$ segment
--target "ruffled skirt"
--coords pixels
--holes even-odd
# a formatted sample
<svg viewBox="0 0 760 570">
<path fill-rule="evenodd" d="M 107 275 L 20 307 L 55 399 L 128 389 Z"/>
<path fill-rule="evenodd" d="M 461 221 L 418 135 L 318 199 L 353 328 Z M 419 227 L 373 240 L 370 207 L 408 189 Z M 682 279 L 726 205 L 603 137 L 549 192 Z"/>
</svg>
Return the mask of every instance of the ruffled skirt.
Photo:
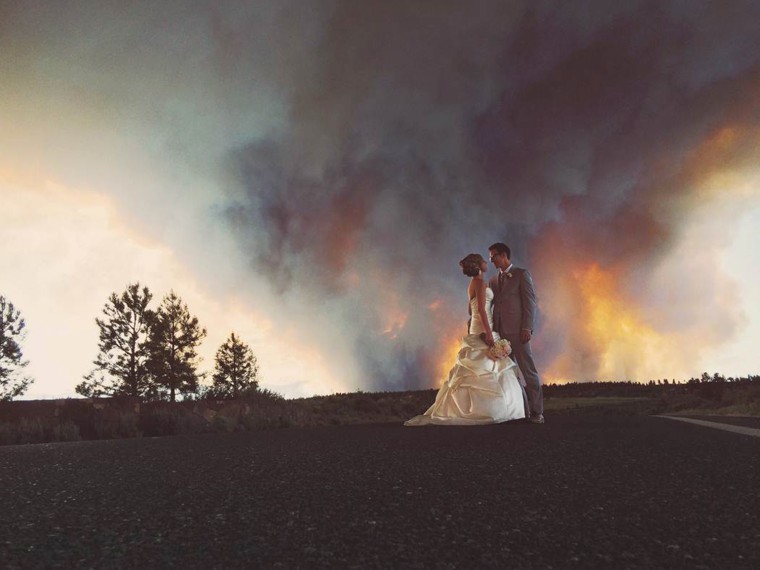
<svg viewBox="0 0 760 570">
<path fill-rule="evenodd" d="M 477 334 L 469 334 L 464 337 L 455 363 L 437 395 L 434 403 L 426 412 L 407 421 L 404 425 L 409 426 L 438 425 L 478 425 L 498 423 L 526 418 L 527 400 L 524 389 L 517 374 L 518 367 L 509 357 L 494 361 L 487 356 L 487 346 Z"/>
</svg>

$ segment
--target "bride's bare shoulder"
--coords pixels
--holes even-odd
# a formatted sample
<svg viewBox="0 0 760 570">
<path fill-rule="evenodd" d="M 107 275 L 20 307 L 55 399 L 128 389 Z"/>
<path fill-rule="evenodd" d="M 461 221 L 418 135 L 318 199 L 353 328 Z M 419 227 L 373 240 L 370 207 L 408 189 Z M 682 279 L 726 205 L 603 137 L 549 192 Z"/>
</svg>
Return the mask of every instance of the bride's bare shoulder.
<svg viewBox="0 0 760 570">
<path fill-rule="evenodd" d="M 487 289 L 487 284 L 482 277 L 478 276 L 473 278 L 471 285 L 471 289 L 473 293 L 471 296 L 485 296 Z"/>
</svg>

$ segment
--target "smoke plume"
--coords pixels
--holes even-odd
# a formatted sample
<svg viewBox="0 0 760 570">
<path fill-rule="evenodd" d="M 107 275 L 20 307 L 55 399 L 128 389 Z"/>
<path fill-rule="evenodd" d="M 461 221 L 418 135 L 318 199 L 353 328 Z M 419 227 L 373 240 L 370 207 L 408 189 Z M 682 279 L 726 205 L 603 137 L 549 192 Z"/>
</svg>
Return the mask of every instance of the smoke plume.
<svg viewBox="0 0 760 570">
<path fill-rule="evenodd" d="M 304 354 L 333 379 L 323 390 L 406 389 L 437 386 L 467 321 L 466 280 L 457 260 L 501 240 L 511 245 L 515 264 L 532 270 L 541 306 L 533 350 L 546 380 L 645 379 L 698 373 L 701 354 L 739 334 L 745 318 L 734 284 L 715 262 L 730 239 L 732 221 L 757 200 L 757 171 L 760 130 L 760 52 L 757 41 L 760 4 L 750 0 L 676 2 L 408 1 L 295 0 L 263 3 L 163 2 L 159 5 L 123 2 L 73 5 L 0 6 L 3 58 L 5 109 L 79 132 L 76 146 L 54 136 L 44 139 L 69 186 L 109 187 L 137 229 L 169 244 L 211 291 L 242 297 L 271 323 L 268 335 L 288 343 L 294 363 Z M 139 188 L 130 182 L 133 172 L 152 173 Z"/>
<path fill-rule="evenodd" d="M 608 4 L 508 3 L 343 3 L 332 4 L 300 78 L 294 80 L 286 127 L 240 148 L 233 154 L 242 190 L 229 214 L 241 239 L 248 242 L 255 267 L 264 267 L 283 297 L 319 300 L 343 333 L 335 350 L 353 354 L 366 381 L 379 389 L 435 385 L 434 364 L 448 357 L 452 338 L 464 331 L 466 279 L 458 275 L 457 259 L 503 239 L 512 246 L 518 263 L 534 271 L 543 315 L 536 342 L 543 366 L 553 379 L 642 378 L 660 368 L 685 372 L 700 343 L 720 342 L 741 324 L 741 312 L 714 294 L 727 284 L 718 272 L 706 273 L 697 287 L 683 271 L 700 270 L 708 261 L 672 272 L 661 266 L 677 246 L 688 219 L 710 196 L 704 195 L 704 182 L 717 172 L 747 170 L 757 158 L 760 78 L 751 14 L 760 15 L 753 3 L 699 4 L 630 3 L 615 9 Z M 705 235 L 704 258 L 719 245 Z"/>
</svg>

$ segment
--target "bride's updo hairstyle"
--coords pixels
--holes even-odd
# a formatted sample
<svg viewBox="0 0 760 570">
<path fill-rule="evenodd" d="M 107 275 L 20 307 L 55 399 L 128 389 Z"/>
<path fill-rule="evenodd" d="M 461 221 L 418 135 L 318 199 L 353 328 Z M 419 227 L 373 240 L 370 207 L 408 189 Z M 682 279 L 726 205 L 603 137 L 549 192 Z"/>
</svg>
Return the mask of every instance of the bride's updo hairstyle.
<svg viewBox="0 0 760 570">
<path fill-rule="evenodd" d="M 459 262 L 460 267 L 465 275 L 471 277 L 477 276 L 480 272 L 480 266 L 485 259 L 479 254 L 475 253 L 471 253 Z"/>
</svg>

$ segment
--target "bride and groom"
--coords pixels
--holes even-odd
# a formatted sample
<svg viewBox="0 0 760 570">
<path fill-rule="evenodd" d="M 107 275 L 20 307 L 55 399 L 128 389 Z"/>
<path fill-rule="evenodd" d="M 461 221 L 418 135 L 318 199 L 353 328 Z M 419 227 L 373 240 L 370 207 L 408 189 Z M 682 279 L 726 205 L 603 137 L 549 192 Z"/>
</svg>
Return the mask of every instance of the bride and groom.
<svg viewBox="0 0 760 570">
<path fill-rule="evenodd" d="M 542 390 L 540 378 L 536 369 L 530 345 L 536 311 L 536 298 L 532 279 L 529 271 L 512 266 L 510 248 L 502 243 L 495 243 L 489 249 L 489 258 L 499 272 L 486 283 L 484 277 L 489 265 L 480 254 L 470 253 L 460 263 L 463 273 L 471 278 L 468 288 L 470 320 L 468 334 L 463 337 L 458 355 L 432 406 L 424 413 L 405 422 L 405 426 L 440 425 L 476 425 L 497 423 L 526 418 L 533 423 L 544 424 Z M 497 358 L 492 348 L 501 338 L 510 342 L 512 357 Z M 522 374 L 522 379 L 518 377 L 518 369 Z"/>
</svg>

